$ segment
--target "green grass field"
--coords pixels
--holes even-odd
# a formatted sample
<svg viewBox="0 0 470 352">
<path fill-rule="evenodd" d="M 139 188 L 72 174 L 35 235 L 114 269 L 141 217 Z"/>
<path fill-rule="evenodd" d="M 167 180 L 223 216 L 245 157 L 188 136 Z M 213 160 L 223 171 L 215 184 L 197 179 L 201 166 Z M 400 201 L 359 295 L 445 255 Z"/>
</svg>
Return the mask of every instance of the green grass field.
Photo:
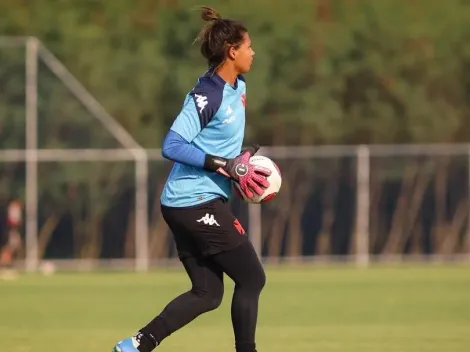
<svg viewBox="0 0 470 352">
<path fill-rule="evenodd" d="M 470 266 L 414 266 L 376 267 L 365 270 L 345 267 L 267 267 L 268 282 L 261 299 L 258 333 L 258 351 L 263 352 L 337 351 L 352 352 L 449 352 L 470 351 Z M 156 314 L 170 298 L 189 287 L 184 273 L 177 270 L 167 270 L 145 274 L 102 273 L 90 274 L 58 274 L 48 277 L 38 276 L 20 276 L 16 281 L 0 281 L 0 339 L 3 352 L 74 352 L 109 351 L 117 340 L 132 333 Z M 167 339 L 158 351 L 193 352 L 214 352 L 233 351 L 232 333 L 230 319 L 231 282 L 226 279 L 226 293 L 223 304 L 218 310 L 206 314 Z"/>
</svg>

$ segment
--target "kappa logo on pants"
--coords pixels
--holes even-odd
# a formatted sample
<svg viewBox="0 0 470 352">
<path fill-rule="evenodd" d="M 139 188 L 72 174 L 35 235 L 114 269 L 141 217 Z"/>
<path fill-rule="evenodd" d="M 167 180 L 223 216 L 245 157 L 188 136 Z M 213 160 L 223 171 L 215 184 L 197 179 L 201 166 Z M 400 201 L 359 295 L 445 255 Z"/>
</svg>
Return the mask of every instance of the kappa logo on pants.
<svg viewBox="0 0 470 352">
<path fill-rule="evenodd" d="M 212 225 L 220 226 L 216 220 L 215 221 L 214 215 L 210 215 L 207 213 L 206 212 L 205 216 L 198 220 L 196 221 L 200 223 L 202 222 L 206 225 L 207 225 L 214 226 Z"/>
</svg>

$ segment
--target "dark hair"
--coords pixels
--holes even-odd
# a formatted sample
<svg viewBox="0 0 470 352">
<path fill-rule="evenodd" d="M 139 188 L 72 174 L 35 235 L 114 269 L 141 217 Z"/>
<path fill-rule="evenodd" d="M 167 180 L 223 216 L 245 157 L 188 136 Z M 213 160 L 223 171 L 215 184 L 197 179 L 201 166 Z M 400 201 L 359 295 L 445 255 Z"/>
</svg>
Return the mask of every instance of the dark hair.
<svg viewBox="0 0 470 352">
<path fill-rule="evenodd" d="M 210 68 L 215 68 L 219 66 L 224 62 L 228 55 L 228 51 L 232 47 L 238 48 L 242 44 L 243 36 L 247 31 L 247 30 L 242 24 L 232 20 L 223 18 L 212 8 L 203 6 L 201 9 L 202 11 L 201 16 L 204 21 L 211 22 L 202 28 L 196 40 L 201 42 L 201 53 L 207 60 Z"/>
</svg>

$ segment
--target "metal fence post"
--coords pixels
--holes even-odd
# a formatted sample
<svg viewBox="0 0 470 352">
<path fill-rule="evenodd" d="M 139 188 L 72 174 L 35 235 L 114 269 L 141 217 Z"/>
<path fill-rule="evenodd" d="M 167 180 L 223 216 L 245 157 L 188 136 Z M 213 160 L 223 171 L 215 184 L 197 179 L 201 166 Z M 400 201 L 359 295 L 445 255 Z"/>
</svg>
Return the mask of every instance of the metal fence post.
<svg viewBox="0 0 470 352">
<path fill-rule="evenodd" d="M 248 204 L 249 228 L 248 234 L 258 256 L 261 260 L 262 254 L 262 230 L 261 225 L 262 227 L 261 221 L 262 223 L 261 214 L 261 205 L 255 204 Z"/>
<path fill-rule="evenodd" d="M 369 227 L 370 205 L 370 151 L 368 146 L 362 145 L 357 147 L 357 195 L 356 230 L 356 263 L 360 266 L 368 266 L 369 262 Z"/>
<path fill-rule="evenodd" d="M 25 268 L 27 272 L 33 272 L 37 270 L 38 266 L 38 213 L 38 198 L 38 179 L 37 136 L 37 117 L 38 113 L 37 98 L 38 93 L 37 89 L 38 59 L 38 39 L 31 37 L 26 40 L 26 85 L 25 89 L 26 101 L 26 183 L 26 199 L 25 203 L 26 217 L 26 232 L 25 245 L 26 249 Z"/>
<path fill-rule="evenodd" d="M 148 160 L 146 152 L 139 150 L 136 154 L 136 183 L 135 206 L 135 239 L 136 271 L 144 272 L 148 270 Z"/>
</svg>

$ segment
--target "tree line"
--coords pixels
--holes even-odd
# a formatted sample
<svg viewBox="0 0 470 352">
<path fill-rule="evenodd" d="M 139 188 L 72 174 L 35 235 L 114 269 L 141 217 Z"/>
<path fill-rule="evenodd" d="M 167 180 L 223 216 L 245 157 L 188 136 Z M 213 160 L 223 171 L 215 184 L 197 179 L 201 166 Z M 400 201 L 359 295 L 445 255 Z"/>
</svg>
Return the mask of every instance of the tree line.
<svg viewBox="0 0 470 352">
<path fill-rule="evenodd" d="M 256 54 L 253 69 L 248 75 L 246 143 L 259 142 L 261 145 L 298 145 L 466 142 L 470 133 L 470 3 L 463 0 L 417 0 L 213 1 L 210 3 L 224 16 L 244 21 L 250 32 Z M 65 65 L 96 98 L 146 148 L 160 148 L 162 138 L 180 109 L 185 95 L 207 67 L 193 41 L 202 24 L 193 0 L 86 1 L 60 0 L 53 2 L 47 0 L 0 2 L 0 32 L 7 36 L 36 35 Z M 45 253 L 48 247 L 52 256 L 66 247 L 62 242 L 66 236 L 72 256 L 132 255 L 132 245 L 112 247 L 117 235 L 132 243 L 133 164 L 50 163 L 40 165 L 41 234 Z M 276 209 L 265 209 L 268 219 L 277 214 L 278 224 L 265 234 L 265 251 L 279 254 L 316 251 L 350 253 L 354 235 L 354 178 L 348 160 L 330 166 L 335 178 L 319 172 L 314 161 L 294 166 L 285 165 L 285 196 Z M 372 222 L 378 237 L 375 250 L 406 251 L 411 248 L 433 251 L 431 243 L 435 230 L 429 225 L 428 214 L 435 214 L 422 204 L 448 204 L 443 208 L 436 207 L 441 229 L 450 229 L 456 234 L 450 247 L 456 249 L 464 221 L 453 213 L 464 214 L 468 205 L 455 195 L 451 203 L 445 199 L 456 193 L 454 179 L 462 177 L 466 163 L 461 160 L 432 160 L 432 166 L 421 168 L 422 159 L 383 168 L 379 161 L 373 190 L 377 207 L 383 211 Z M 38 62 L 39 135 L 40 148 L 111 148 L 120 146 L 50 71 L 43 62 Z M 25 65 L 24 47 L 0 47 L 0 148 L 22 148 L 25 142 Z M 24 197 L 24 164 L 1 164 L 3 205 L 13 196 Z M 168 168 L 156 162 L 151 165 L 151 205 L 157 204 L 160 189 Z M 151 206 L 152 229 L 162 230 L 158 211 Z M 165 239 L 155 234 L 153 248 L 162 256 Z M 317 183 L 300 186 L 298 180 L 308 174 L 320 178 Z M 403 218 L 409 207 L 416 209 L 410 224 Z M 55 245 L 47 247 L 50 238 L 55 238 Z M 310 243 L 317 236 L 322 245 Z M 417 219 L 423 220 L 417 232 Z M 101 248 L 114 253 L 103 254 Z"/>
</svg>

